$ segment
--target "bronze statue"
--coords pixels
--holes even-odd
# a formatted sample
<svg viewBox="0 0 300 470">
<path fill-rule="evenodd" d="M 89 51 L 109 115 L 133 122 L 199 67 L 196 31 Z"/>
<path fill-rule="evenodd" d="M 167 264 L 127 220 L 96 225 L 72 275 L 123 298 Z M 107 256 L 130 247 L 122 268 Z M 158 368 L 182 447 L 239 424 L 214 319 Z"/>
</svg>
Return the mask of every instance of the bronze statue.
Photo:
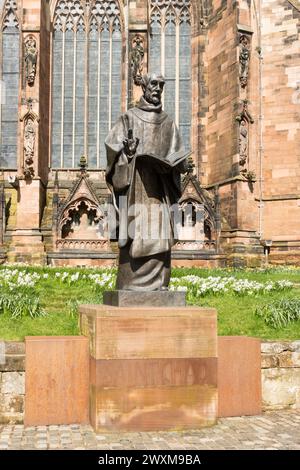
<svg viewBox="0 0 300 470">
<path fill-rule="evenodd" d="M 105 142 L 107 153 L 107 164 L 106 179 L 113 196 L 114 203 L 119 217 L 119 246 L 120 250 L 117 289 L 122 290 L 167 290 L 170 279 L 171 259 L 171 248 L 175 241 L 175 236 L 172 208 L 181 197 L 181 173 L 185 173 L 187 169 L 186 160 L 188 156 L 184 150 L 178 130 L 174 122 L 162 109 L 162 97 L 165 81 L 160 74 L 147 75 L 142 78 L 143 95 L 137 106 L 129 110 L 120 117 L 110 132 Z"/>
</svg>

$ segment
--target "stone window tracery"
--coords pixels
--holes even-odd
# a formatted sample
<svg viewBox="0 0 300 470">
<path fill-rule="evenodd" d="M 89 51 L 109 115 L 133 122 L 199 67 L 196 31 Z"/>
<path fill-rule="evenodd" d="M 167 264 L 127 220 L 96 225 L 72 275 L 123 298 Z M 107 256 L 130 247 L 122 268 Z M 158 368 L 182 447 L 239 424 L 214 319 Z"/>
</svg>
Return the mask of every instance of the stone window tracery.
<svg viewBox="0 0 300 470">
<path fill-rule="evenodd" d="M 53 28 L 53 74 L 52 97 L 52 166 L 59 168 L 74 168 L 81 154 L 87 155 L 89 168 L 104 168 L 106 160 L 104 140 L 109 130 L 121 111 L 121 102 L 122 80 L 121 70 L 122 62 L 122 31 L 120 7 L 118 0 L 93 0 L 87 3 L 80 0 L 58 0 L 54 13 Z"/>
<path fill-rule="evenodd" d="M 192 102 L 191 91 L 191 0 L 150 0 L 150 23 L 151 29 L 149 43 L 149 70 L 155 72 L 159 71 L 165 76 L 166 82 L 166 86 L 164 96 L 164 108 L 174 119 L 181 132 L 186 149 L 190 149 L 191 119 L 191 107 Z"/>
<path fill-rule="evenodd" d="M 0 30 L 2 47 L 1 55 L 2 59 L 0 67 L 0 139 L 0 167 L 13 169 L 17 166 L 18 104 L 19 80 L 19 48 L 20 32 L 18 16 L 18 5 L 16 0 L 6 0 L 3 9 L 3 18 Z"/>
</svg>

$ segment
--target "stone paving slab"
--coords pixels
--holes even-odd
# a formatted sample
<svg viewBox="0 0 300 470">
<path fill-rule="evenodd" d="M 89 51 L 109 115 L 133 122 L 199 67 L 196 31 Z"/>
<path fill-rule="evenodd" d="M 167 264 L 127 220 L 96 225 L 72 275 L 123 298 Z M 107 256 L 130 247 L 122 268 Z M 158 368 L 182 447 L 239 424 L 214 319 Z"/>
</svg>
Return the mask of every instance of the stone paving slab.
<svg viewBox="0 0 300 470">
<path fill-rule="evenodd" d="M 300 450 L 300 411 L 290 410 L 268 413 L 254 417 L 221 418 L 217 425 L 211 428 L 186 432 L 128 433 L 95 434 L 93 430 L 89 425 L 49 426 L 24 427 L 23 425 L 0 425 L 0 450 L 28 449 L 70 449 L 83 450 L 87 449 L 110 450 L 236 450 L 268 449 L 273 450 Z"/>
</svg>

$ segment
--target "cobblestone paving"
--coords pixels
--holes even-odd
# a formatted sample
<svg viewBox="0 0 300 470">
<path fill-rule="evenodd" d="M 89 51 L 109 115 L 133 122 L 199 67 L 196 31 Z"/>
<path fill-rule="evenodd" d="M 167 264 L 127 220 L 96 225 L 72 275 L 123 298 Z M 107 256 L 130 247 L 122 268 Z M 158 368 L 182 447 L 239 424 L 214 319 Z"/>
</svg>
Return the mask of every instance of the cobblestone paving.
<svg viewBox="0 0 300 470">
<path fill-rule="evenodd" d="M 25 427 L 22 425 L 0 425 L 0 450 L 11 449 L 78 449 L 119 450 L 212 450 L 227 449 L 231 450 L 240 449 L 244 450 L 259 449 L 300 449 L 300 411 L 281 411 L 264 414 L 256 417 L 244 417 L 220 419 L 215 427 L 185 432 L 128 433 L 124 434 L 116 433 L 96 435 L 91 427 L 87 425 L 72 425 Z"/>
</svg>

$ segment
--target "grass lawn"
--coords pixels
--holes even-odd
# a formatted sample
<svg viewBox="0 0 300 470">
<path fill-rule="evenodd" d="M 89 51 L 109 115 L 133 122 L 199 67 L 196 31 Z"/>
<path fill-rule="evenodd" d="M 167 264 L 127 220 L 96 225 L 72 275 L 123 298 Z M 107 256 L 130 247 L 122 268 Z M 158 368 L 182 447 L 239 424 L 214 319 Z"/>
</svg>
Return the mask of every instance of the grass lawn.
<svg viewBox="0 0 300 470">
<path fill-rule="evenodd" d="M 76 309 L 77 303 L 102 303 L 102 292 L 108 287 L 96 284 L 87 277 L 82 280 L 82 275 L 96 274 L 103 271 L 83 269 L 26 268 L 26 272 L 34 272 L 43 276 L 48 274 L 48 278 L 38 280 L 31 291 L 40 298 L 41 305 L 46 312 L 46 316 L 37 318 L 25 317 L 12 319 L 7 313 L 0 314 L 0 338 L 7 340 L 23 340 L 26 335 L 79 335 L 78 320 Z M 179 277 L 190 275 L 195 275 L 203 277 L 216 276 L 226 277 L 232 276 L 238 279 L 246 279 L 264 283 L 269 281 L 290 280 L 295 284 L 293 289 L 281 292 L 274 292 L 251 295 L 237 295 L 231 292 L 215 294 L 207 294 L 192 301 L 194 305 L 214 307 L 218 310 L 218 335 L 243 335 L 272 340 L 293 340 L 300 339 L 300 320 L 293 322 L 281 329 L 275 329 L 266 325 L 264 320 L 255 316 L 256 308 L 277 299 L 286 298 L 300 298 L 300 269 L 284 270 L 276 269 L 267 271 L 239 270 L 178 269 L 173 269 L 173 277 Z M 73 282 L 64 282 L 54 274 L 66 272 L 75 275 L 79 270 L 81 277 Z M 6 268 L 2 266 L 0 272 Z"/>
</svg>

